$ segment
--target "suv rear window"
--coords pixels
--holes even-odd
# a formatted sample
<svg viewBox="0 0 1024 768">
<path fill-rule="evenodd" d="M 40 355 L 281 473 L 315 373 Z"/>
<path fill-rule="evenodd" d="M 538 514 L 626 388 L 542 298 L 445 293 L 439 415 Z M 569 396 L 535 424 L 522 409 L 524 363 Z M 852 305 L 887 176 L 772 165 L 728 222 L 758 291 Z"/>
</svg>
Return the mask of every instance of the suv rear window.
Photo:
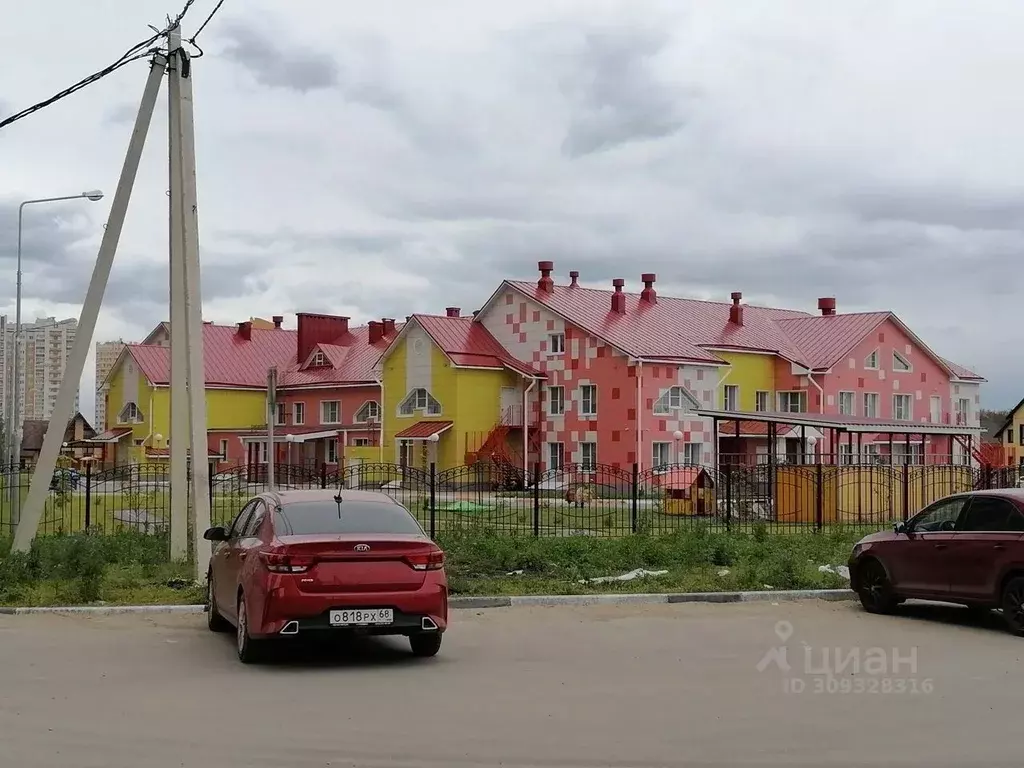
<svg viewBox="0 0 1024 768">
<path fill-rule="evenodd" d="M 313 502 L 298 502 L 285 505 L 277 511 L 277 533 L 281 535 L 328 534 L 405 534 L 424 535 L 424 531 L 412 515 L 403 507 L 397 504 L 384 502 L 343 501 L 340 506 L 334 501 L 317 501 Z"/>
</svg>

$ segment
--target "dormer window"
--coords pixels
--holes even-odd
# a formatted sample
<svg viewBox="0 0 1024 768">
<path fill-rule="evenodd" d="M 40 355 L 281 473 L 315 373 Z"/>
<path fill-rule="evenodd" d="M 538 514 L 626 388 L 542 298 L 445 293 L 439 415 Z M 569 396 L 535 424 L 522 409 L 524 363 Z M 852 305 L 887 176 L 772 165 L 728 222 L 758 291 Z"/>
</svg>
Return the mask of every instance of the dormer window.
<svg viewBox="0 0 1024 768">
<path fill-rule="evenodd" d="M 912 367 L 909 361 L 898 353 L 894 351 L 893 354 L 892 370 L 896 372 L 908 372 L 912 370 Z"/>
<path fill-rule="evenodd" d="M 412 416 L 418 411 L 430 415 L 441 415 L 441 406 L 439 402 L 429 394 L 425 388 L 418 388 L 411 391 L 399 407 L 399 413 L 403 416 Z"/>
<path fill-rule="evenodd" d="M 123 408 L 118 417 L 118 423 L 123 424 L 141 423 L 145 420 L 143 414 L 135 402 L 128 402 Z"/>
<path fill-rule="evenodd" d="M 356 423 L 376 422 L 380 421 L 380 405 L 375 401 L 367 401 L 357 412 L 355 418 Z"/>
<path fill-rule="evenodd" d="M 327 367 L 330 363 L 323 351 L 317 350 L 312 357 L 308 367 L 314 368 L 317 367 Z"/>
</svg>

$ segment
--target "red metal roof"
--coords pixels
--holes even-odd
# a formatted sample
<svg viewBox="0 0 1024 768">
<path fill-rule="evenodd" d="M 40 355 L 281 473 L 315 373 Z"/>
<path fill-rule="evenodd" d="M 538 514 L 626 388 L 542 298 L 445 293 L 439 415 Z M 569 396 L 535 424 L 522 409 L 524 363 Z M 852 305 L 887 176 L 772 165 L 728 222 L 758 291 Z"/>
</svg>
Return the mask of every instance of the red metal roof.
<svg viewBox="0 0 1024 768">
<path fill-rule="evenodd" d="M 207 385 L 243 388 L 265 388 L 268 369 L 275 364 L 279 365 L 290 356 L 294 358 L 296 346 L 296 330 L 252 328 L 250 340 L 246 340 L 239 334 L 236 326 L 203 324 L 205 378 Z M 126 348 L 135 360 L 144 376 L 153 384 L 166 385 L 170 383 L 170 346 L 129 344 Z"/>
<path fill-rule="evenodd" d="M 420 421 L 395 434 L 395 437 L 401 439 L 425 439 L 435 434 L 440 434 L 452 427 L 453 421 Z"/>
<path fill-rule="evenodd" d="M 769 432 L 768 424 L 763 422 L 745 422 L 740 422 L 739 436 L 767 436 Z M 722 421 L 719 425 L 719 431 L 720 437 L 725 437 L 736 436 L 736 422 L 732 421 Z"/>
<path fill-rule="evenodd" d="M 828 369 L 838 362 L 856 345 L 891 316 L 891 312 L 871 312 L 778 319 L 776 323 L 805 357 L 804 363 L 814 369 Z"/>
<path fill-rule="evenodd" d="M 529 376 L 544 376 L 541 372 L 514 358 L 482 324 L 474 322 L 472 317 L 458 317 L 423 315 L 413 315 L 415 319 L 436 344 L 456 366 L 499 369 L 509 368 Z"/>
<path fill-rule="evenodd" d="M 804 356 L 776 323 L 781 319 L 810 316 L 802 312 L 744 305 L 744 324 L 739 326 L 729 322 L 730 303 L 659 296 L 655 305 L 641 300 L 639 294 L 625 293 L 625 315 L 611 311 L 611 290 L 556 286 L 551 293 L 540 290 L 534 282 L 506 281 L 508 285 L 576 325 L 629 354 L 639 357 L 722 363 L 722 359 L 701 347 L 731 347 L 773 352 L 802 364 Z"/>
<path fill-rule="evenodd" d="M 943 358 L 942 360 L 949 369 L 959 378 L 967 380 L 986 381 L 983 377 L 967 368 L 950 361 Z"/>
<path fill-rule="evenodd" d="M 90 442 L 94 443 L 103 442 L 116 442 L 134 431 L 130 428 L 114 428 L 96 435 L 92 438 L 88 438 L 81 442 Z"/>
<path fill-rule="evenodd" d="M 334 384 L 372 383 L 376 382 L 374 369 L 378 360 L 394 341 L 404 324 L 397 324 L 395 334 L 385 336 L 378 342 L 369 344 L 369 326 L 355 327 L 329 344 L 320 343 L 316 348 L 321 350 L 332 366 L 301 369 L 301 365 L 295 358 L 295 349 L 291 351 L 292 358 L 282 367 L 279 380 L 281 388 Z"/>
</svg>

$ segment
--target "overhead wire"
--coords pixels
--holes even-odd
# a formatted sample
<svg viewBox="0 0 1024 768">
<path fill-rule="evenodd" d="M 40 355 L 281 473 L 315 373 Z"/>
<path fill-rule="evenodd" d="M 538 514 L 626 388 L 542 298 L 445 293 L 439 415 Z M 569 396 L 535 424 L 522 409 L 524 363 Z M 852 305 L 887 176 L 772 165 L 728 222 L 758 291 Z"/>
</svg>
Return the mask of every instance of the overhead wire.
<svg viewBox="0 0 1024 768">
<path fill-rule="evenodd" d="M 149 57 L 161 50 L 157 43 L 166 37 L 171 29 L 180 24 L 194 4 L 196 0 L 186 0 L 182 9 L 172 21 L 168 16 L 168 26 L 163 30 L 129 48 L 122 56 L 102 69 L 89 75 L 48 98 L 7 117 L 0 121 L 0 129 L 39 111 L 83 89 L 132 62 Z M 219 0 L 213 10 L 188 42 L 196 47 L 195 40 L 222 6 L 224 0 Z M 201 57 L 203 50 L 199 48 Z"/>
</svg>

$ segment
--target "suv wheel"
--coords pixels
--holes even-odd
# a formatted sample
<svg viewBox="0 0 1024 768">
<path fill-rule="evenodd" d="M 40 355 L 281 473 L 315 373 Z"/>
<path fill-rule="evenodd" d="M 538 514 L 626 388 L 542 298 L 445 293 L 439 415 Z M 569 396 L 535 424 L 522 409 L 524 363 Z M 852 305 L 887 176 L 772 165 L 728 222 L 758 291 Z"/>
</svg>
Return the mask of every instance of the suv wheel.
<svg viewBox="0 0 1024 768">
<path fill-rule="evenodd" d="M 1001 599 L 1002 614 L 1011 632 L 1018 635 L 1024 635 L 1024 577 L 1018 576 L 1010 579 L 1003 588 Z"/>
<path fill-rule="evenodd" d="M 884 614 L 891 613 L 900 602 L 894 595 L 886 571 L 880 562 L 874 559 L 870 559 L 863 564 L 858 575 L 858 595 L 864 609 L 871 613 Z"/>
</svg>

